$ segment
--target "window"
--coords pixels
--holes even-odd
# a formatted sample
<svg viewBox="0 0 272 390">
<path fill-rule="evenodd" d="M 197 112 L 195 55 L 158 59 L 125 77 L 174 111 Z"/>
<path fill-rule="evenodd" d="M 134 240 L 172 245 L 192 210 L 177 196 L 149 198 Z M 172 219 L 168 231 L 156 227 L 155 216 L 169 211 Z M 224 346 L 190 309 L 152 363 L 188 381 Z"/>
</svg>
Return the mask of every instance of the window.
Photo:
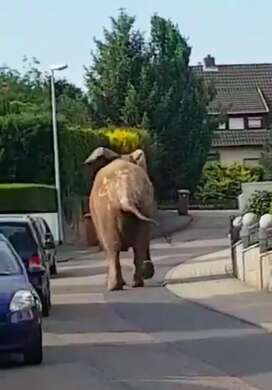
<svg viewBox="0 0 272 390">
<path fill-rule="evenodd" d="M 207 161 L 219 161 L 220 159 L 220 157 L 218 151 L 214 150 L 213 150 L 209 152 L 207 157 Z"/>
<path fill-rule="evenodd" d="M 244 123 L 244 118 L 242 117 L 238 118 L 229 118 L 229 129 L 234 130 L 243 130 L 245 128 Z"/>
<path fill-rule="evenodd" d="M 8 239 L 22 259 L 28 259 L 33 254 L 36 249 L 36 245 L 34 239 L 28 226 L 24 223 L 17 223 L 1 221 L 0 226 L 0 232 Z"/>
<path fill-rule="evenodd" d="M 21 273 L 21 269 L 19 263 L 14 255 L 8 246 L 5 242 L 0 242 L 0 274 L 3 275 L 8 274 L 6 275 L 13 274 L 17 274 Z"/>
<path fill-rule="evenodd" d="M 257 158 L 247 158 L 249 159 L 244 159 L 243 161 L 245 166 L 250 167 L 255 167 L 259 165 L 259 159 Z"/>
<path fill-rule="evenodd" d="M 248 120 L 248 128 L 251 129 L 258 129 L 262 127 L 262 118 L 260 117 L 249 117 Z"/>
</svg>

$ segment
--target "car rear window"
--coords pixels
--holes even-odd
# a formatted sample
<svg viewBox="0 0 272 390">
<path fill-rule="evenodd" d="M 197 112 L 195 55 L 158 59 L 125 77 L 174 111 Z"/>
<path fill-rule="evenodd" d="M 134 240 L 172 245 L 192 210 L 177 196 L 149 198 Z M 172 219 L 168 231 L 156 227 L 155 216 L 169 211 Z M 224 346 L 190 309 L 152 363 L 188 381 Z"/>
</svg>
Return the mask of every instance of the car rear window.
<svg viewBox="0 0 272 390">
<path fill-rule="evenodd" d="M 22 259 L 25 260 L 32 256 L 36 251 L 36 245 L 30 229 L 27 223 L 2 222 L 1 222 L 0 223 L 0 232 L 8 239 Z"/>
<path fill-rule="evenodd" d="M 22 269 L 16 257 L 6 243 L 2 241 L 0 241 L 0 275 L 3 275 L 8 274 L 6 275 L 14 274 L 18 274 L 22 273 Z"/>
</svg>

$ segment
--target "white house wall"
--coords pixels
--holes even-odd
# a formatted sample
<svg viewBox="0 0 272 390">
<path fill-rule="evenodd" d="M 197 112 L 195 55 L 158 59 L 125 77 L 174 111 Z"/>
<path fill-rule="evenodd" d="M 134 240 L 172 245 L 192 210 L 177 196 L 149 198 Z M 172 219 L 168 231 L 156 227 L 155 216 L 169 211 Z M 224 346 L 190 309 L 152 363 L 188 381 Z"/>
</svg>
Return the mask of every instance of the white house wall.
<svg viewBox="0 0 272 390">
<path fill-rule="evenodd" d="M 236 162 L 243 163 L 247 163 L 253 165 L 254 163 L 257 164 L 257 160 L 259 160 L 261 156 L 262 151 L 262 147 L 230 147 L 226 148 L 219 148 L 218 151 L 221 164 L 230 165 Z"/>
</svg>

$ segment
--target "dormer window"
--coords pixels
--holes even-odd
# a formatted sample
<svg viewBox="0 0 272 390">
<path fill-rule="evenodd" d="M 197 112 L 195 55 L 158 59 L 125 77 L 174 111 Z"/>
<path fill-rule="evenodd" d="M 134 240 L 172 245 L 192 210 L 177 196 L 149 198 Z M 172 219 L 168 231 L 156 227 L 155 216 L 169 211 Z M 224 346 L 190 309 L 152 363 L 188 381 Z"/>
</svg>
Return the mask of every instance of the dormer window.
<svg viewBox="0 0 272 390">
<path fill-rule="evenodd" d="M 248 128 L 251 129 L 260 129 L 262 126 L 262 118 L 260 117 L 249 117 L 248 120 Z"/>
</svg>

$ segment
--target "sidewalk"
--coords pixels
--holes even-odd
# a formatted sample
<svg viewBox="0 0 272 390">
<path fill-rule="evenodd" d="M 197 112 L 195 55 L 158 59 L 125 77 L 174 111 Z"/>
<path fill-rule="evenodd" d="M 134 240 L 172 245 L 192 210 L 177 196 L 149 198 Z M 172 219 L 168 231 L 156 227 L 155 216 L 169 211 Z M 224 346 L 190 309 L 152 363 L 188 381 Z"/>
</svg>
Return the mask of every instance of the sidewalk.
<svg viewBox="0 0 272 390">
<path fill-rule="evenodd" d="M 195 258 L 169 271 L 166 277 L 165 283 L 167 287 L 171 292 L 180 297 L 201 305 L 218 312 L 223 313 L 271 332 L 272 330 L 272 294 L 255 290 L 236 279 L 232 277 L 232 267 L 229 250 L 228 249 Z"/>
<path fill-rule="evenodd" d="M 159 238 L 162 236 L 162 231 L 168 235 L 174 234 L 175 233 L 184 229 L 189 225 L 192 220 L 192 216 L 191 215 L 185 216 L 180 216 L 177 212 L 176 210 L 158 210 L 155 219 L 159 222 L 160 226 L 160 230 L 158 227 L 152 227 L 152 239 Z"/>
<path fill-rule="evenodd" d="M 173 210 L 158 210 L 157 214 L 156 219 L 160 224 L 160 230 L 158 227 L 152 228 L 152 239 L 158 238 L 162 236 L 162 232 L 168 235 L 168 236 L 184 229 L 189 225 L 192 220 L 192 216 L 182 216 L 178 215 L 177 211 Z M 57 255 L 58 263 L 66 262 L 74 259 L 78 259 L 83 260 L 88 259 L 89 255 L 95 253 L 99 253 L 99 247 L 81 248 L 75 245 L 69 244 L 68 245 L 64 244 L 59 247 L 57 251 Z"/>
</svg>

